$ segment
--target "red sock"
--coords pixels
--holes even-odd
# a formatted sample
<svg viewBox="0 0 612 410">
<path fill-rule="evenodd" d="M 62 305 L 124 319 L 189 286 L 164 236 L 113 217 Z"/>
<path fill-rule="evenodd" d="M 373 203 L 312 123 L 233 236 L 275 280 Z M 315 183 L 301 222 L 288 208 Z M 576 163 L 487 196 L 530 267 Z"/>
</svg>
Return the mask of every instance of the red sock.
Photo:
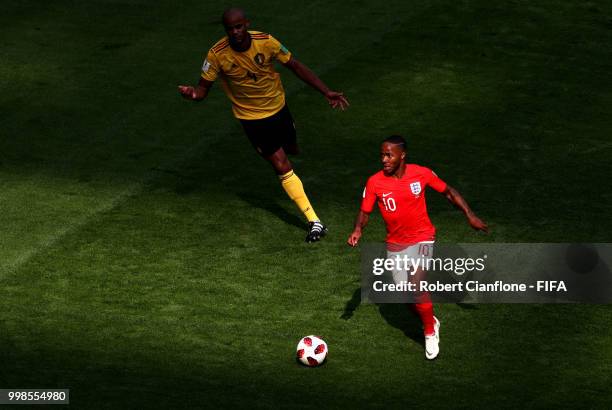
<svg viewBox="0 0 612 410">
<path fill-rule="evenodd" d="M 434 317 L 433 304 L 430 302 L 426 302 L 424 303 L 419 303 L 409 304 L 410 308 L 419 316 L 422 322 L 424 329 L 424 335 L 431 335 L 435 333 L 434 326 Z"/>
</svg>

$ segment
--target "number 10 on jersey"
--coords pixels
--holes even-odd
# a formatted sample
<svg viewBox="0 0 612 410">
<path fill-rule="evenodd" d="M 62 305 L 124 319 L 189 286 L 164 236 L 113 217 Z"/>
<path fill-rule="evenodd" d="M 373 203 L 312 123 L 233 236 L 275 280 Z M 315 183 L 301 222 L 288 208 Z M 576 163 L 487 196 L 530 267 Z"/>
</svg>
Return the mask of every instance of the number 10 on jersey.
<svg viewBox="0 0 612 410">
<path fill-rule="evenodd" d="M 385 197 L 383 194 L 382 201 L 386 211 L 394 212 L 396 209 L 396 203 L 393 197 Z"/>
</svg>

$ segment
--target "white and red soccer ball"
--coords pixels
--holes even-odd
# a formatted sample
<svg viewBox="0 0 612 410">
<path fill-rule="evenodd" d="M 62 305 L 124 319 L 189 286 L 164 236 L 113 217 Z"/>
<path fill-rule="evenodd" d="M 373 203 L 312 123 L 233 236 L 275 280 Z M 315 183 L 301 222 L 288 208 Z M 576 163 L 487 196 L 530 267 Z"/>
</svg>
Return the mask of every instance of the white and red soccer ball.
<svg viewBox="0 0 612 410">
<path fill-rule="evenodd" d="M 310 335 L 302 338 L 297 345 L 297 359 L 303 364 L 310 367 L 314 367 L 318 366 L 324 362 L 328 353 L 328 348 L 326 343 L 319 336 Z"/>
</svg>

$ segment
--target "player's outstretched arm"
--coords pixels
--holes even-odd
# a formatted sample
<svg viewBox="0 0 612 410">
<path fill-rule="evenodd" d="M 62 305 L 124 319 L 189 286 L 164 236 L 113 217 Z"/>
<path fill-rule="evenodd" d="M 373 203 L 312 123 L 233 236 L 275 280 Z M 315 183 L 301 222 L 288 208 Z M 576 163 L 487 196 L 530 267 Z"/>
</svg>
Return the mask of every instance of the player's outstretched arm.
<svg viewBox="0 0 612 410">
<path fill-rule="evenodd" d="M 461 210 L 465 215 L 473 229 L 482 231 L 488 234 L 488 228 L 487 224 L 477 217 L 475 213 L 473 212 L 459 192 L 448 184 L 446 190 L 442 194 L 446 197 L 449 202 Z"/>
<path fill-rule="evenodd" d="M 355 226 L 353 232 L 349 236 L 347 241 L 348 245 L 353 247 L 357 246 L 360 239 L 362 235 L 362 231 L 368 223 L 369 219 L 369 214 L 366 213 L 360 210 L 355 222 Z"/>
<path fill-rule="evenodd" d="M 198 85 L 194 87 L 194 86 L 179 85 L 178 88 L 179 92 L 183 98 L 190 100 L 197 101 L 203 100 L 207 96 L 209 91 L 212 86 L 213 82 L 200 78 Z"/>
<path fill-rule="evenodd" d="M 292 57 L 287 63 L 283 64 L 292 71 L 298 77 L 303 81 L 317 90 L 325 96 L 329 104 L 333 108 L 338 108 L 345 110 L 350 105 L 347 99 L 342 92 L 333 91 L 329 89 L 317 75 L 304 64 Z"/>
</svg>

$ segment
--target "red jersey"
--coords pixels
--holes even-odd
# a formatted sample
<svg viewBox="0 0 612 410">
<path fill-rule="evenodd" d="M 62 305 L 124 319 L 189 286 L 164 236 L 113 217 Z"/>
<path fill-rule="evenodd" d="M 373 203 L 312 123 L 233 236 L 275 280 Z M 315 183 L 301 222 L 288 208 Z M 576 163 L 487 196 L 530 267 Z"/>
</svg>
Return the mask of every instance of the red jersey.
<svg viewBox="0 0 612 410">
<path fill-rule="evenodd" d="M 376 201 L 386 225 L 387 233 L 386 241 L 388 244 L 409 245 L 424 241 L 434 240 L 435 234 L 435 228 L 428 217 L 425 198 L 425 188 L 429 186 L 439 192 L 443 192 L 448 185 L 442 180 L 430 169 L 414 164 L 406 164 L 402 178 L 385 176 L 382 170 L 370 177 L 364 190 L 361 210 L 368 214 L 372 212 Z"/>
</svg>

